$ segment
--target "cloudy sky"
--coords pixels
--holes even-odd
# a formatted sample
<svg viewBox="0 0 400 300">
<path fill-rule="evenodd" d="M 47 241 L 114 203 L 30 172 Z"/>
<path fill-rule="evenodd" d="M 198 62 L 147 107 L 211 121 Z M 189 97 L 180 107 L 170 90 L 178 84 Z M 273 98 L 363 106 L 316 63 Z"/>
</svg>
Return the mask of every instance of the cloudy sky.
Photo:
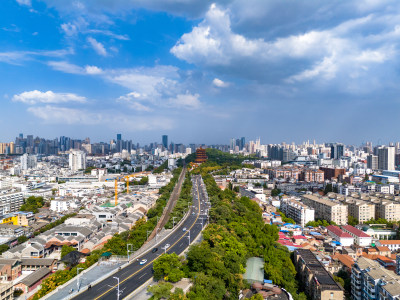
<svg viewBox="0 0 400 300">
<path fill-rule="evenodd" d="M 400 4 L 397 0 L 315 1 L 280 0 L 46 0 L 1 0 L 0 16 L 0 141 L 12 140 L 19 132 L 53 138 L 61 135 L 107 141 L 118 133 L 137 142 L 161 141 L 161 134 L 168 134 L 173 142 L 228 143 L 231 137 L 261 138 L 263 143 L 300 142 L 304 140 L 339 141 L 350 143 L 399 141 L 400 105 L 399 92 Z"/>
</svg>

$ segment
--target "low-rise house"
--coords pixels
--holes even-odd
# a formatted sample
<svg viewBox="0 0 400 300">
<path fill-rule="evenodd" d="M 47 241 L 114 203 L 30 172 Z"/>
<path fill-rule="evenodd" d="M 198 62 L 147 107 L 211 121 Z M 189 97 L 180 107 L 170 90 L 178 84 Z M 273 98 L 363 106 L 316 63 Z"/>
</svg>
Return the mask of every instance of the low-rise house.
<svg viewBox="0 0 400 300">
<path fill-rule="evenodd" d="M 13 287 L 16 289 L 22 290 L 24 293 L 28 293 L 36 288 L 45 279 L 51 274 L 51 270 L 47 268 L 40 268 L 23 279 Z"/>
<path fill-rule="evenodd" d="M 354 239 L 355 244 L 359 245 L 360 246 L 370 246 L 372 241 L 372 237 L 368 235 L 362 231 L 350 225 L 346 225 L 341 227 L 344 232 L 346 232 L 351 235 Z"/>
<path fill-rule="evenodd" d="M 330 236 L 337 241 L 343 246 L 345 247 L 350 246 L 354 243 L 354 239 L 349 233 L 345 232 L 338 227 L 339 226 L 330 225 L 326 227 Z"/>
<path fill-rule="evenodd" d="M 21 267 L 23 272 L 26 271 L 35 271 L 39 269 L 44 267 L 50 269 L 53 273 L 57 268 L 57 261 L 56 259 L 46 258 L 40 258 L 36 259 L 21 259 Z"/>
<path fill-rule="evenodd" d="M 21 262 L 19 259 L 0 259 L 1 276 L 6 276 L 7 280 L 10 281 L 14 280 L 19 277 L 22 273 L 22 269 Z M 5 266 L 9 266 L 5 268 L 2 267 Z"/>
</svg>

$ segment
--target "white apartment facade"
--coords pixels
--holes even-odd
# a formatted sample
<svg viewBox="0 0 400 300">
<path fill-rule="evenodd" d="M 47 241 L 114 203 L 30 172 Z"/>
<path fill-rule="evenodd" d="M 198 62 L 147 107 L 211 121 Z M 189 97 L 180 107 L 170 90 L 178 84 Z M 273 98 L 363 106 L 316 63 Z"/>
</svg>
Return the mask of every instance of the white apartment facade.
<svg viewBox="0 0 400 300">
<path fill-rule="evenodd" d="M 372 241 L 372 237 L 368 235 L 362 231 L 350 225 L 346 225 L 341 227 L 341 229 L 351 235 L 354 239 L 354 243 L 358 245 L 363 247 L 370 246 Z"/>
<path fill-rule="evenodd" d="M 376 205 L 376 219 L 381 218 L 385 219 L 389 221 L 399 221 L 400 219 L 400 203 L 382 199 Z"/>
<path fill-rule="evenodd" d="M 72 150 L 69 155 L 69 167 L 71 170 L 71 171 L 75 172 L 79 170 L 87 168 L 86 167 L 86 153 L 83 151 L 76 150 Z"/>
<path fill-rule="evenodd" d="M 347 224 L 348 218 L 348 209 L 347 205 L 341 203 L 336 201 L 331 200 L 327 198 L 314 195 L 303 195 L 302 198 L 303 203 L 310 207 L 314 208 L 315 212 L 315 218 L 326 220 L 329 222 L 333 221 L 338 225 L 343 225 Z"/>
<path fill-rule="evenodd" d="M 315 217 L 315 211 L 314 209 L 295 199 L 285 198 L 283 198 L 280 205 L 280 208 L 282 211 L 287 217 L 291 218 L 297 223 L 303 227 L 310 221 L 314 221 Z"/>
<path fill-rule="evenodd" d="M 359 223 L 363 223 L 371 219 L 375 219 L 375 204 L 373 203 L 355 199 L 348 202 L 347 201 L 348 207 L 348 211 L 349 215 L 350 215 L 357 219 Z"/>
</svg>

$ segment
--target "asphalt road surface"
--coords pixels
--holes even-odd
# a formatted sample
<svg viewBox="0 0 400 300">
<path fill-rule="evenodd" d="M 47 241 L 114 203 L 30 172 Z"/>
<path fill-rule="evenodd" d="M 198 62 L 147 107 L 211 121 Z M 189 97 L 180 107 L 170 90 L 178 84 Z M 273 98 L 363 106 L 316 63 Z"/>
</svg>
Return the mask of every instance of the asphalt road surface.
<svg viewBox="0 0 400 300">
<path fill-rule="evenodd" d="M 127 296 L 151 278 L 153 275 L 152 262 L 165 252 L 170 253 L 176 252 L 179 256 L 199 234 L 207 221 L 207 215 L 209 207 L 205 186 L 201 185 L 202 181 L 200 176 L 192 177 L 193 188 L 192 192 L 193 196 L 193 205 L 190 209 L 190 214 L 186 220 L 167 238 L 161 243 L 156 246 L 159 249 L 153 253 L 151 249 L 139 257 L 139 261 L 135 260 L 129 265 L 116 273 L 105 279 L 81 294 L 76 296 L 74 299 L 90 300 L 97 299 L 108 299 L 113 300 L 117 299 L 117 279 L 113 277 L 119 278 L 120 284 L 119 288 L 121 292 L 120 300 Z M 141 266 L 140 261 L 144 259 L 148 261 Z M 170 245 L 166 250 L 165 248 L 166 243 Z"/>
</svg>

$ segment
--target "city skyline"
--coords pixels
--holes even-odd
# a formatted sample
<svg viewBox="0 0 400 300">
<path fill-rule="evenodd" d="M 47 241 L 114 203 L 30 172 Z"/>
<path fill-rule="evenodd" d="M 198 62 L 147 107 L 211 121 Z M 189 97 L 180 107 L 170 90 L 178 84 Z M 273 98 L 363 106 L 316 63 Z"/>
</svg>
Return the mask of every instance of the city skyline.
<svg viewBox="0 0 400 300">
<path fill-rule="evenodd" d="M 11 140 L 17 132 L 29 132 L 36 136 L 89 136 L 95 140 L 101 140 L 118 132 L 143 142 L 158 140 L 165 133 L 183 143 L 196 142 L 215 144 L 237 136 L 257 137 L 275 144 L 283 140 L 299 142 L 310 139 L 360 144 L 369 140 L 376 144 L 397 140 L 398 80 L 398 23 L 400 7 L 396 1 L 299 2 L 295 1 L 213 1 L 195 0 L 186 2 L 151 0 L 147 1 L 123 0 L 97 2 L 92 0 L 66 1 L 38 0 L 4 0 L 2 4 L 0 35 L 2 46 L 0 50 L 0 95 L 1 101 L 0 124 L 7 129 L 0 134 L 0 140 Z M 365 126 L 369 122 L 386 125 L 384 130 L 379 126 Z"/>
</svg>

